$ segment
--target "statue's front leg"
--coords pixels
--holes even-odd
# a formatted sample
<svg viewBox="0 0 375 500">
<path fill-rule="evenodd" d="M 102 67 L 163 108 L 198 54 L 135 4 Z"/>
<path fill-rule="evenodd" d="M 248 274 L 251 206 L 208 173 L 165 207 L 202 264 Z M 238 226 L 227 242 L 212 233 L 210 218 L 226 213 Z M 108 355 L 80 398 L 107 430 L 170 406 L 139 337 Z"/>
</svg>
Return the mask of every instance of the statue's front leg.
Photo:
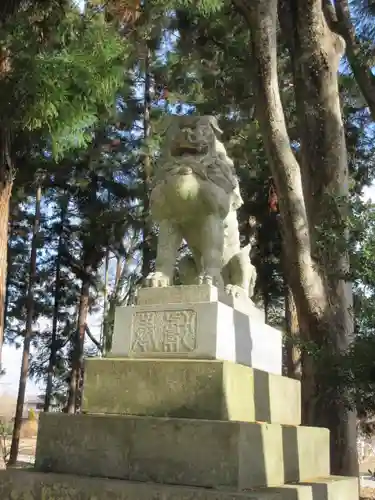
<svg viewBox="0 0 375 500">
<path fill-rule="evenodd" d="M 173 279 L 178 249 L 182 239 L 180 232 L 177 227 L 167 221 L 160 222 L 157 250 L 157 254 L 155 264 L 155 271 L 150 273 L 146 278 L 144 285 L 147 287 L 161 287 L 173 285 Z"/>
<path fill-rule="evenodd" d="M 209 215 L 204 222 L 202 229 L 201 238 L 202 271 L 199 277 L 199 283 L 206 283 L 223 288 L 224 284 L 221 272 L 223 263 L 224 227 L 222 219 L 216 215 Z"/>
</svg>

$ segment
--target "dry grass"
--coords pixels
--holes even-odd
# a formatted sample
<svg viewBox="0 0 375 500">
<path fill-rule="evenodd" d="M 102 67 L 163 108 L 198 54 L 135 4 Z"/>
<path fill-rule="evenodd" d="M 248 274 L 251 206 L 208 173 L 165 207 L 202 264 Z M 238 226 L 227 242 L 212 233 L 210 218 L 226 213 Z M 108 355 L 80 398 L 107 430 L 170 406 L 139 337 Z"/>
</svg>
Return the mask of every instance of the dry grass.
<svg viewBox="0 0 375 500">
<path fill-rule="evenodd" d="M 361 488 L 361 493 L 360 500 L 371 500 L 375 499 L 375 489 L 371 488 Z"/>
<path fill-rule="evenodd" d="M 375 458 L 371 457 L 365 461 L 360 464 L 360 473 L 363 474 L 367 474 L 369 469 L 372 471 L 375 470 Z M 361 491 L 360 496 L 361 494 L 360 500 L 374 500 L 375 498 L 375 488 L 361 488 Z"/>
<path fill-rule="evenodd" d="M 22 423 L 21 432 L 21 439 L 27 439 L 34 438 L 37 436 L 38 428 L 38 421 L 36 420 L 27 420 Z"/>
<path fill-rule="evenodd" d="M 2 393 L 0 397 L 0 453 L 6 460 L 9 454 L 11 441 L 11 435 L 13 428 L 13 419 L 15 412 L 16 400 L 13 396 Z M 35 418 L 23 421 L 21 428 L 21 440 L 18 454 L 31 456 L 35 455 L 35 449 L 38 426 L 38 420 Z"/>
<path fill-rule="evenodd" d="M 36 437 L 32 438 L 22 439 L 20 440 L 19 453 L 20 455 L 33 456 L 35 456 L 36 446 Z M 7 446 L 10 450 L 11 441 L 10 437 L 7 441 Z"/>
</svg>

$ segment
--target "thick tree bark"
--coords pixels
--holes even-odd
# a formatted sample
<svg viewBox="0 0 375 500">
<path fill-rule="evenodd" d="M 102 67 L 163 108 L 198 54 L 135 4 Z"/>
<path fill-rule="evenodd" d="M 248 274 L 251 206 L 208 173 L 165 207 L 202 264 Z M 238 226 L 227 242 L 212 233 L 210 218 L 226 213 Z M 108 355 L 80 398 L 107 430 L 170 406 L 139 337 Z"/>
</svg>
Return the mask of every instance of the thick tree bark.
<svg viewBox="0 0 375 500">
<path fill-rule="evenodd" d="M 151 134 L 151 123 L 150 119 L 151 107 L 151 76 L 150 72 L 151 56 L 151 50 L 147 44 L 145 60 L 145 71 L 143 123 L 144 145 L 146 149 L 143 160 L 143 176 L 144 188 L 143 211 L 143 215 L 144 219 L 143 224 L 143 239 L 142 262 L 142 277 L 145 278 L 151 270 L 152 252 L 152 227 L 149 215 L 150 177 L 151 179 L 151 166 L 150 147 L 149 142 Z"/>
<path fill-rule="evenodd" d="M 6 289 L 4 301 L 4 312 L 2 330 L 5 332 L 7 328 L 9 302 L 11 293 L 10 292 L 10 288 L 8 280 L 11 267 L 11 258 L 12 258 L 10 250 L 9 244 L 13 237 L 14 230 L 14 226 L 12 208 L 12 198 L 10 198 L 9 207 L 9 218 L 8 229 L 8 233 L 7 264 L 7 270 L 6 285 Z M 0 342 L 0 368 L 1 366 L 1 340 Z"/>
<path fill-rule="evenodd" d="M 66 409 L 66 413 L 74 413 L 80 408 L 80 398 L 82 378 L 84 347 L 87 320 L 89 308 L 90 288 L 89 275 L 90 271 L 85 265 L 83 280 L 82 279 L 80 298 L 78 313 L 77 329 L 74 341 L 74 348 L 71 373 L 67 408 Z"/>
<path fill-rule="evenodd" d="M 13 186 L 14 170 L 12 161 L 10 155 L 10 135 L 7 130 L 0 128 L 0 372 L 1 370 L 1 360 L 4 331 L 5 308 L 8 253 L 9 213 L 9 205 Z"/>
<path fill-rule="evenodd" d="M 110 352 L 112 345 L 113 332 L 115 311 L 118 304 L 119 289 L 119 285 L 122 273 L 123 267 L 123 263 L 122 258 L 118 255 L 116 258 L 116 265 L 115 280 L 111 294 L 108 300 L 108 305 L 107 318 L 105 324 L 105 328 L 103 334 L 103 342 L 102 353 L 104 357 L 109 351 Z"/>
<path fill-rule="evenodd" d="M 351 19 L 349 3 L 348 0 L 335 0 L 334 5 L 332 4 L 332 0 L 324 0 L 324 10 L 328 21 L 332 29 L 342 36 L 346 44 L 346 54 L 352 70 L 355 79 L 367 104 L 373 119 L 375 122 L 375 76 L 372 72 L 367 60 L 364 57 L 362 53 L 361 44 L 356 35 L 355 28 Z"/>
<path fill-rule="evenodd" d="M 12 189 L 13 180 L 8 175 L 7 169 L 0 169 L 0 179 L 4 179 L 0 183 L 0 374 L 1 372 L 1 367 L 3 338 L 5 321 L 5 309 L 7 266 L 8 244 L 8 227 L 9 205 Z M 0 470 L 5 468 L 5 463 L 2 455 L 0 452 Z"/>
<path fill-rule="evenodd" d="M 289 44 L 293 70 L 298 122 L 301 135 L 301 167 L 312 245 L 311 250 L 324 281 L 327 300 L 325 317 L 316 333 L 310 332 L 307 338 L 315 341 L 322 348 L 332 350 L 333 356 L 347 350 L 353 334 L 353 324 L 350 311 L 352 307 L 352 295 L 351 286 L 343 278 L 349 267 L 343 221 L 347 214 L 345 208 L 349 196 L 348 168 L 345 139 L 338 88 L 338 67 L 345 47 L 341 37 L 331 31 L 325 19 L 321 2 L 316 0 L 304 1 L 280 0 L 279 16 L 285 38 Z M 329 399 L 323 396 L 330 383 L 326 373 L 324 379 L 314 366 L 311 358 L 305 356 L 304 362 L 313 373 L 308 378 L 314 378 L 315 390 L 322 392 L 314 404 L 305 399 L 305 423 L 326 426 L 331 429 L 332 469 L 334 473 L 358 474 L 356 444 L 355 415 L 345 409 L 345 395 L 337 391 L 334 398 L 332 390 Z M 333 243 L 320 231 L 321 227 L 335 236 Z"/>
<path fill-rule="evenodd" d="M 26 304 L 27 310 L 25 334 L 23 348 L 20 377 L 15 417 L 9 461 L 9 465 L 14 465 L 17 460 L 18 454 L 23 411 L 29 368 L 30 349 L 33 333 L 32 329 L 34 313 L 34 284 L 36 276 L 37 266 L 37 241 L 40 223 L 42 190 L 40 185 L 36 189 L 35 207 L 35 211 L 32 240 L 31 244 L 30 269 L 27 293 L 27 300 Z"/>
<path fill-rule="evenodd" d="M 109 285 L 109 263 L 110 251 L 108 246 L 106 252 L 105 258 L 104 275 L 104 282 L 103 305 L 103 316 L 101 328 L 100 342 L 100 346 L 101 346 L 100 350 L 103 354 L 104 346 L 105 332 L 108 331 L 108 303 L 109 295 L 108 291 Z"/>
<path fill-rule="evenodd" d="M 68 387 L 68 395 L 66 404 L 63 410 L 64 413 L 73 414 L 75 413 L 75 403 L 76 381 L 76 376 L 74 370 L 73 372 L 73 368 L 74 358 L 72 361 L 72 368 L 70 372 Z M 72 352 L 73 359 L 76 354 L 76 349 L 74 345 L 73 348 L 73 354 Z"/>
<path fill-rule="evenodd" d="M 278 0 L 254 0 L 250 3 L 239 0 L 234 0 L 236 7 L 242 12 L 251 30 L 255 88 L 258 99 L 257 112 L 265 146 L 279 196 L 283 244 L 290 261 L 288 280 L 295 298 L 301 335 L 304 341 L 313 341 L 320 347 L 337 353 L 347 347 L 352 327 L 349 312 L 351 294 L 345 282 L 336 273 L 345 271 L 347 263 L 344 252 L 337 249 L 333 259 L 325 253 L 317 258 L 319 246 L 316 224 L 328 221 L 334 223 L 341 215 L 335 204 L 327 208 L 324 200 L 347 195 L 347 169 L 345 143 L 337 87 L 337 69 L 343 47 L 338 38 L 329 30 L 322 13 L 321 0 L 284 0 L 280 13 L 289 24 L 288 31 L 292 54 L 298 115 L 302 139 L 301 166 L 297 161 L 291 148 L 280 97 L 277 69 L 277 43 L 276 39 Z M 302 394 L 304 423 L 329 427 L 331 434 L 332 473 L 357 475 L 355 417 L 346 412 L 339 394 L 329 407 L 323 396 L 330 382 L 317 370 L 312 357 L 305 352 L 303 356 Z"/>
<path fill-rule="evenodd" d="M 265 291 L 263 294 L 263 303 L 265 316 L 264 317 L 265 319 L 265 323 L 268 324 L 269 322 L 269 315 L 270 301 L 270 297 L 268 291 Z"/>
<path fill-rule="evenodd" d="M 78 321 L 78 332 L 79 338 L 77 344 L 78 347 L 75 371 L 76 377 L 75 406 L 75 411 L 79 410 L 81 406 L 81 397 L 83 377 L 84 346 L 86 330 L 86 326 L 88 317 L 89 310 L 90 288 L 89 280 L 83 280 L 82 285 Z"/>
<path fill-rule="evenodd" d="M 1 356 L 3 341 L 4 330 L 6 289 L 7 264 L 8 244 L 7 246 L 8 238 L 8 210 L 12 187 L 12 182 L 5 182 L 3 185 L 0 181 L 0 370 L 1 368 Z"/>
<path fill-rule="evenodd" d="M 301 355 L 300 348 L 296 345 L 296 341 L 299 340 L 299 326 L 296 306 L 292 291 L 290 287 L 286 284 L 285 289 L 285 312 L 286 332 L 285 355 L 285 363 L 286 373 L 288 377 L 300 380 L 302 376 Z"/>
</svg>

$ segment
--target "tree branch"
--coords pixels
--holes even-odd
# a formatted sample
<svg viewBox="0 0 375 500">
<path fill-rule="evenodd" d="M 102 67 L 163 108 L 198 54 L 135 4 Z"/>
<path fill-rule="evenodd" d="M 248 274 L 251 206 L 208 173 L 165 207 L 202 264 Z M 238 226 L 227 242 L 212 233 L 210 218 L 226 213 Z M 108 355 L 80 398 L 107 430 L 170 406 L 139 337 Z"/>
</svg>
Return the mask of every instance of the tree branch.
<svg viewBox="0 0 375 500">
<path fill-rule="evenodd" d="M 369 108 L 372 117 L 375 122 L 375 77 L 368 65 L 364 61 L 361 52 L 361 45 L 356 35 L 354 26 L 351 20 L 349 5 L 348 0 L 335 0 L 335 10 L 337 21 L 334 26 L 335 31 L 342 36 L 346 44 L 346 54 L 352 70 L 354 77 Z M 326 4 L 331 0 L 324 0 Z"/>
<path fill-rule="evenodd" d="M 87 324 L 85 326 L 85 330 L 87 335 L 89 338 L 95 345 L 99 350 L 101 353 L 103 350 L 103 348 L 99 341 L 96 339 L 95 338 L 91 332 Z"/>
<path fill-rule="evenodd" d="M 332 0 L 322 0 L 322 5 L 324 14 L 327 22 L 331 30 L 338 32 L 337 31 L 337 25 L 338 23 L 335 8 L 332 2 Z"/>
</svg>

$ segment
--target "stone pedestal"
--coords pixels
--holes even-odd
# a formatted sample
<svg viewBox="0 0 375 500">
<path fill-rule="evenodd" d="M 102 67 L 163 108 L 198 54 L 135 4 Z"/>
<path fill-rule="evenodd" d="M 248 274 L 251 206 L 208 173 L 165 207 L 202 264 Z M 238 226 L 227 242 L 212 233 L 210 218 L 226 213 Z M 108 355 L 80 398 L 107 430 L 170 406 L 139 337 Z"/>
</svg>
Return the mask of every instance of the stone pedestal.
<svg viewBox="0 0 375 500">
<path fill-rule="evenodd" d="M 280 376 L 281 367 L 276 359 L 281 350 L 280 333 L 265 326 L 259 312 L 250 303 L 237 298 L 221 297 L 214 287 L 174 287 L 165 289 L 140 291 L 137 307 L 119 309 L 116 318 L 116 328 L 112 358 L 86 360 L 82 415 L 50 413 L 40 415 L 35 469 L 26 471 L 14 470 L 0 471 L 0 500 L 7 500 L 194 500 L 358 500 L 358 479 L 330 476 L 329 449 L 329 433 L 327 429 L 301 426 L 300 382 Z M 266 366 L 266 350 L 261 350 L 261 331 L 268 343 L 273 337 L 277 345 L 271 353 L 270 370 L 264 371 L 254 368 L 255 364 Z M 239 345 L 250 352 L 240 352 L 233 348 Z M 242 319 L 238 323 L 232 319 L 238 313 Z"/>
<path fill-rule="evenodd" d="M 147 359 L 112 358 L 104 359 L 92 359 L 86 359 L 85 370 L 85 383 L 83 395 L 83 411 L 88 413 L 150 416 L 232 421 L 265 422 L 296 426 L 301 424 L 301 411 L 300 382 L 295 380 L 261 371 L 230 362 L 209 360 Z"/>
<path fill-rule="evenodd" d="M 282 366 L 282 335 L 280 331 L 265 324 L 262 312 L 255 307 L 251 300 L 244 297 L 230 296 L 208 285 L 140 289 L 137 306 L 131 307 L 119 307 L 116 312 L 112 350 L 110 356 L 117 357 L 140 357 L 206 359 L 213 359 L 230 361 L 272 373 L 281 374 Z"/>
</svg>

